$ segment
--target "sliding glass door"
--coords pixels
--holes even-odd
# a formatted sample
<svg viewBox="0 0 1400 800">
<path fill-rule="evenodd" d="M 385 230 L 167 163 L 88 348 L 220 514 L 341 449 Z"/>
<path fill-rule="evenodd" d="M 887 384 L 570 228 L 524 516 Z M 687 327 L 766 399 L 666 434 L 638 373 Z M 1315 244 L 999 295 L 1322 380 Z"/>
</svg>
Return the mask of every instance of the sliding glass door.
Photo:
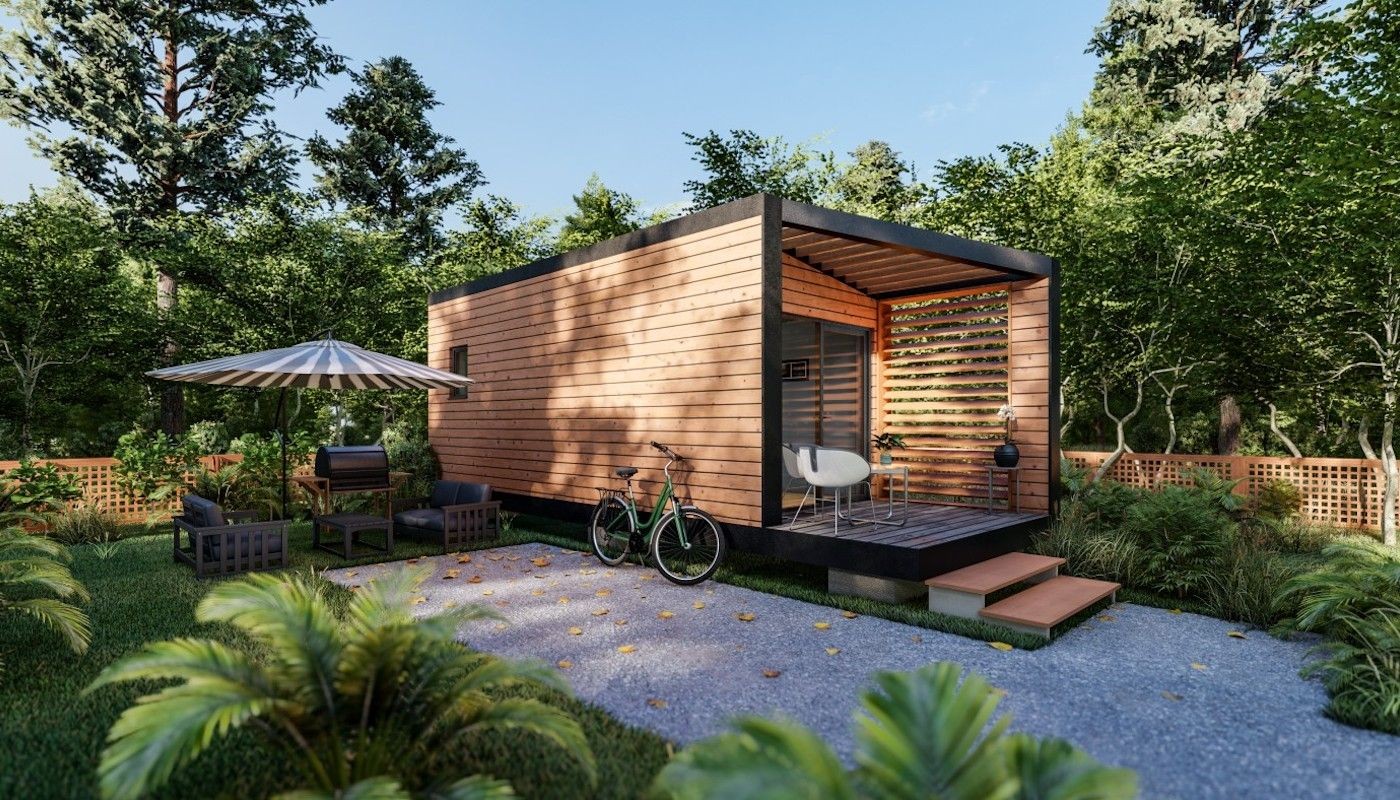
<svg viewBox="0 0 1400 800">
<path fill-rule="evenodd" d="M 785 319 L 783 329 L 783 441 L 793 445 L 809 444 L 846 449 L 866 455 L 869 426 L 868 412 L 869 332 L 859 328 L 794 317 Z"/>
</svg>

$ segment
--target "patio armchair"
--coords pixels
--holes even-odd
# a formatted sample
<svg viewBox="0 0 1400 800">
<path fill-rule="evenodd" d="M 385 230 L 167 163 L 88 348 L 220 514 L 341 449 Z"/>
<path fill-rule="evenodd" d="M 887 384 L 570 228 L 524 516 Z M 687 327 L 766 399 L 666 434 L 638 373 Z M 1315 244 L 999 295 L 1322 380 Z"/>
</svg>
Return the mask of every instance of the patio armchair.
<svg viewBox="0 0 1400 800">
<path fill-rule="evenodd" d="M 798 468 L 809 487 L 789 526 L 795 525 L 808 497 L 816 491 L 824 489 L 832 490 L 834 502 L 833 513 L 833 534 L 839 533 L 839 524 L 843 517 L 841 511 L 841 501 L 843 490 L 846 495 L 847 513 L 844 518 L 851 523 L 873 520 L 875 515 L 872 496 L 870 520 L 859 520 L 850 513 L 855 488 L 863 484 L 868 486 L 872 468 L 867 459 L 859 453 L 832 448 L 804 446 L 798 452 Z M 814 501 L 813 517 L 820 499 L 819 494 Z"/>
<path fill-rule="evenodd" d="M 440 539 L 444 554 L 474 539 L 492 537 L 500 532 L 499 517 L 501 502 L 491 500 L 491 487 L 486 484 L 447 480 L 434 481 L 430 495 L 426 497 L 394 501 L 394 526 L 396 534 Z"/>
<path fill-rule="evenodd" d="M 249 510 L 223 510 L 219 504 L 195 494 L 186 494 L 182 499 L 181 514 L 172 518 L 174 560 L 192 565 L 198 578 L 285 567 L 287 563 L 287 532 L 290 522 L 286 520 L 259 521 L 258 512 Z M 182 546 L 182 533 L 188 540 L 188 546 Z"/>
</svg>

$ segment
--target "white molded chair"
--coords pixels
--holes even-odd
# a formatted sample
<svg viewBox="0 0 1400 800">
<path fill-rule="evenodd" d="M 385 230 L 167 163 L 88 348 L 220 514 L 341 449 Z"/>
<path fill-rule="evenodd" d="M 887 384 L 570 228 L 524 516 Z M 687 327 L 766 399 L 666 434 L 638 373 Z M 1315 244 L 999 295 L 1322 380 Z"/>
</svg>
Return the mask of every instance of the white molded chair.
<svg viewBox="0 0 1400 800">
<path fill-rule="evenodd" d="M 795 513 L 790 526 L 795 524 L 808 496 L 818 489 L 828 489 L 832 491 L 835 499 L 833 514 L 833 533 L 838 532 L 841 518 L 841 498 L 843 489 L 846 494 L 848 512 L 847 521 L 855 521 L 849 513 L 852 506 L 853 488 L 870 482 L 871 468 L 864 456 L 854 452 L 836 449 L 805 446 L 798 450 L 798 467 L 804 480 L 809 484 L 808 491 Z M 871 502 L 871 517 L 874 517 L 873 496 Z"/>
</svg>

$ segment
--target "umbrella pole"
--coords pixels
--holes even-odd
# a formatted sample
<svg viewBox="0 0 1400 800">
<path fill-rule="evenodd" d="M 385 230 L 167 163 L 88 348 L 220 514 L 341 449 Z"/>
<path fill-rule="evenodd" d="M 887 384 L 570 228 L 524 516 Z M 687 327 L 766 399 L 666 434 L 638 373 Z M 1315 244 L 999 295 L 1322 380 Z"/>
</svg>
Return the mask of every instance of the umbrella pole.
<svg viewBox="0 0 1400 800">
<path fill-rule="evenodd" d="M 288 470 L 287 443 L 286 398 L 286 387 L 282 387 L 279 391 L 278 409 L 280 450 L 281 458 L 281 518 L 285 520 L 288 514 L 288 492 L 287 488 Z"/>
</svg>

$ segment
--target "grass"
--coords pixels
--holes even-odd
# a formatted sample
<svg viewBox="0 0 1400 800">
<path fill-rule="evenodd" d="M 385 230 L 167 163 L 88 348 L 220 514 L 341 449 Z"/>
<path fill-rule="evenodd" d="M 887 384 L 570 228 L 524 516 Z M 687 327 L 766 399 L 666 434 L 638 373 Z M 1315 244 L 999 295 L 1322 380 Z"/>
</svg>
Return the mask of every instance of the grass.
<svg viewBox="0 0 1400 800">
<path fill-rule="evenodd" d="M 194 607 L 214 582 L 197 580 L 187 566 L 172 562 L 168 535 L 150 535 L 118 541 L 105 559 L 94 545 L 73 547 L 74 573 L 92 592 L 93 645 L 86 656 L 74 656 L 53 636 L 24 619 L 6 619 L 0 629 L 0 647 L 7 655 L 7 670 L 0 678 L 0 797 L 34 799 L 95 797 L 95 769 L 108 729 L 120 713 L 155 684 L 115 686 L 87 695 L 82 693 L 104 666 L 149 641 L 189 635 L 233 642 L 237 635 L 225 626 L 200 625 L 194 621 Z M 597 707 L 556 695 L 548 697 L 578 717 L 597 756 L 600 774 L 596 787 L 590 790 L 576 767 L 546 744 L 522 734 L 484 739 L 461 755 L 464 766 L 511 781 L 522 796 L 545 798 L 630 797 L 639 796 L 668 759 L 670 745 L 658 735 L 622 724 Z M 298 787 L 298 779 L 277 755 L 260 750 L 250 737 L 236 737 L 226 746 L 217 747 L 181 771 L 159 796 L 172 798 L 259 797 Z M 381 556 L 345 561 L 311 549 L 309 525 L 292 527 L 290 569 L 301 571 L 386 560 Z M 439 548 L 406 539 L 397 542 L 393 559 L 436 554 Z M 530 539 L 530 533 L 522 530 L 509 541 L 482 541 L 479 549 Z"/>
</svg>

